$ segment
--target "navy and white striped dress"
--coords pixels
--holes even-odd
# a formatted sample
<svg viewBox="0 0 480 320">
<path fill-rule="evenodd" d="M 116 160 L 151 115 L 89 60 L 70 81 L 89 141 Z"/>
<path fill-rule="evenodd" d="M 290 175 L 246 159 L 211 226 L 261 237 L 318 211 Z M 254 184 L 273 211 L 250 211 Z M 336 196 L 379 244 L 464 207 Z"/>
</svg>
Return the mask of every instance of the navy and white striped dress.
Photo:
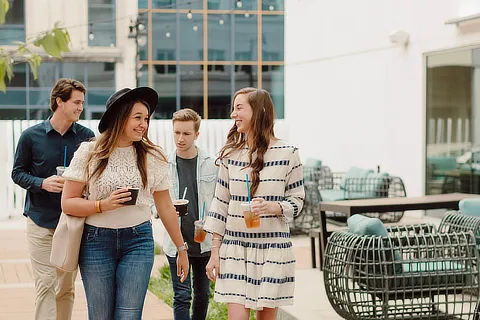
<svg viewBox="0 0 480 320">
<path fill-rule="evenodd" d="M 246 172 L 250 176 L 251 168 L 245 168 L 249 162 L 247 148 L 236 151 L 221 161 L 215 196 L 206 220 L 205 230 L 223 235 L 223 240 L 220 250 L 220 273 L 217 277 L 214 299 L 220 302 L 241 304 L 248 308 L 259 310 L 293 304 L 295 273 L 295 263 L 288 223 L 302 209 L 304 197 L 302 170 L 297 147 L 277 139 L 264 154 L 265 167 L 260 173 L 260 182 L 255 197 L 261 197 L 268 201 L 278 201 L 283 209 L 283 216 L 269 215 L 261 215 L 261 227 L 254 229 L 246 229 L 240 203 L 247 201 Z"/>
</svg>

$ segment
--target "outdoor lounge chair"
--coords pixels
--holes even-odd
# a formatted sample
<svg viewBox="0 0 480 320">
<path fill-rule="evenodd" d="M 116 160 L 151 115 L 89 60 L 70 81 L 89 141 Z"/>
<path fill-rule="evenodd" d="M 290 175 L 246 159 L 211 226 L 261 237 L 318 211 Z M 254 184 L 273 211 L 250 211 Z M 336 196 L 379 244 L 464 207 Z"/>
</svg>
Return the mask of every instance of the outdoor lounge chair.
<svg viewBox="0 0 480 320">
<path fill-rule="evenodd" d="M 324 283 L 327 296 L 334 310 L 345 319 L 477 319 L 479 286 L 478 253 L 476 249 L 475 238 L 471 232 L 449 233 L 437 233 L 434 226 L 426 224 L 406 226 L 386 227 L 377 219 L 356 215 L 349 218 L 349 230 L 332 233 L 326 248 L 324 268 Z"/>
</svg>

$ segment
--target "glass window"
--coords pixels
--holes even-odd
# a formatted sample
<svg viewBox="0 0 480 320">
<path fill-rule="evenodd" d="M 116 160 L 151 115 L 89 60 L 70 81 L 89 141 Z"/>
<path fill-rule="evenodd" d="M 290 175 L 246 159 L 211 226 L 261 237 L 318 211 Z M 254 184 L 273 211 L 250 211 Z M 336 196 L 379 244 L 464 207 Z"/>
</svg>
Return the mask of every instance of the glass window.
<svg viewBox="0 0 480 320">
<path fill-rule="evenodd" d="M 27 105 L 26 96 L 27 98 L 26 90 L 22 89 L 14 88 L 7 87 L 7 91 L 5 93 L 0 91 L 0 106 L 12 106 L 16 105 L 21 106 L 25 106 Z"/>
<path fill-rule="evenodd" d="M 194 0 L 190 1 L 180 0 L 181 1 L 177 1 L 177 7 L 180 9 L 202 9 L 203 7 L 203 0 Z"/>
<path fill-rule="evenodd" d="M 32 120 L 43 120 L 48 118 L 49 115 L 50 117 L 51 112 L 49 108 L 36 108 L 34 109 L 30 109 L 29 112 L 29 119 Z M 82 119 L 82 117 L 84 113 L 82 113 L 81 117 Z"/>
<path fill-rule="evenodd" d="M 169 14 L 161 13 L 152 13 L 152 21 L 153 29 L 152 31 L 154 36 L 152 42 L 152 60 L 171 61 L 176 61 L 176 13 Z"/>
<path fill-rule="evenodd" d="M 137 86 L 139 87 L 144 86 L 148 86 L 148 65 L 146 65 L 144 64 L 139 70 L 137 74 L 138 83 Z"/>
<path fill-rule="evenodd" d="M 191 61 L 203 61 L 203 15 L 199 14 L 193 14 L 192 19 L 188 19 L 185 14 L 180 14 L 180 60 Z"/>
<path fill-rule="evenodd" d="M 138 44 L 139 56 L 140 60 L 148 60 L 148 18 L 147 14 L 140 14 L 139 16 L 139 20 L 142 21 L 145 28 L 141 37 L 141 39 L 139 36 Z"/>
<path fill-rule="evenodd" d="M 265 61 L 284 61 L 284 15 L 263 15 L 262 18 L 262 58 Z"/>
<path fill-rule="evenodd" d="M 30 81 L 30 87 L 49 88 L 51 89 L 54 85 L 58 78 L 60 78 L 58 67 L 60 63 L 46 62 L 42 62 L 38 68 L 38 76 L 35 81 L 32 76 L 29 77 Z M 31 70 L 29 66 L 28 71 L 31 75 Z"/>
<path fill-rule="evenodd" d="M 208 9 L 211 10 L 231 10 L 233 7 L 235 1 L 233 0 L 208 0 Z"/>
<path fill-rule="evenodd" d="M 159 102 L 155 112 L 153 115 L 153 118 L 163 119 L 167 119 L 171 118 L 176 109 L 176 65 L 154 65 L 153 72 L 153 87 L 159 95 Z"/>
<path fill-rule="evenodd" d="M 249 87 L 258 87 L 258 67 L 255 65 L 234 65 L 235 77 L 235 91 L 236 91 L 242 88 Z"/>
<path fill-rule="evenodd" d="M 471 153 L 478 153 L 480 118 L 477 114 L 480 109 L 478 102 L 480 78 L 479 68 L 475 64 L 476 50 L 460 50 L 460 51 L 436 54 L 427 57 L 426 126 L 427 157 L 426 162 L 426 194 L 432 194 L 458 192 L 469 193 L 480 193 L 480 175 L 478 170 L 480 163 L 475 163 L 475 159 Z M 480 58 L 477 63 L 480 68 Z"/>
<path fill-rule="evenodd" d="M 231 15 L 225 14 L 209 14 L 208 17 L 208 61 L 231 61 L 233 58 L 231 52 Z"/>
<path fill-rule="evenodd" d="M 20 87 L 26 87 L 27 81 L 27 74 L 29 71 L 27 67 L 28 63 L 20 63 L 22 64 L 14 65 L 13 68 L 14 75 L 9 82 L 8 78 L 6 78 L 7 91 L 9 89 L 7 88 Z"/>
<path fill-rule="evenodd" d="M 262 81 L 263 89 L 267 90 L 270 94 L 272 98 L 275 108 L 276 119 L 284 119 L 284 66 L 271 66 L 263 65 L 262 68 Z"/>
<path fill-rule="evenodd" d="M 116 46 L 116 11 L 115 0 L 89 0 L 88 3 L 89 39 L 88 46 Z"/>
<path fill-rule="evenodd" d="M 240 10 L 257 10 L 257 0 L 230 0 L 234 3 L 233 5 L 235 9 Z"/>
<path fill-rule="evenodd" d="M 203 71 L 200 65 L 181 65 L 180 68 L 180 108 L 190 108 L 194 110 L 198 113 L 203 117 Z"/>
<path fill-rule="evenodd" d="M 250 14 L 247 18 L 244 14 L 236 14 L 235 17 L 235 61 L 257 61 L 257 15 Z"/>
<path fill-rule="evenodd" d="M 67 62 L 59 64 L 60 78 L 71 78 L 79 81 L 85 84 L 85 64 L 81 63 Z"/>
<path fill-rule="evenodd" d="M 208 118 L 215 119 L 226 119 L 230 117 L 231 93 L 231 73 L 232 65 L 221 65 L 222 69 L 220 70 L 214 68 L 208 72 Z M 212 67 L 220 67 L 218 64 Z"/>
<path fill-rule="evenodd" d="M 86 79 L 85 84 L 87 87 L 87 89 L 92 88 L 115 88 L 115 64 L 108 62 L 101 62 L 97 63 L 85 63 L 85 77 Z"/>
<path fill-rule="evenodd" d="M 177 1 L 175 0 L 152 0 L 152 8 L 155 9 L 175 9 Z M 180 0 L 180 2 L 185 2 L 182 0 Z M 191 0 L 194 1 L 196 0 Z"/>
<path fill-rule="evenodd" d="M 275 11 L 283 11 L 284 9 L 284 0 L 263 0 L 262 5 L 262 10 Z"/>
<path fill-rule="evenodd" d="M 4 25 L 0 25 L 0 45 L 5 44 L 10 44 L 14 41 L 26 41 L 25 28 L 25 17 L 24 0 L 9 0 L 9 10 L 6 15 L 6 20 Z"/>
<path fill-rule="evenodd" d="M 138 8 L 141 9 L 147 9 L 148 7 L 148 0 L 138 0 Z"/>
</svg>

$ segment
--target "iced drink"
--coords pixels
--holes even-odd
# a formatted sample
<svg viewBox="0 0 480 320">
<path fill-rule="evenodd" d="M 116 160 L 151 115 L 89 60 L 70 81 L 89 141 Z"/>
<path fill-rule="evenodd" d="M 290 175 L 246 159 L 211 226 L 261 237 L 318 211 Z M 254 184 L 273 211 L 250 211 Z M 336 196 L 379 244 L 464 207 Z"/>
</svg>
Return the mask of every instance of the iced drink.
<svg viewBox="0 0 480 320">
<path fill-rule="evenodd" d="M 184 216 L 188 214 L 188 205 L 189 201 L 186 199 L 178 199 L 172 201 L 176 209 L 176 210 L 179 214 L 179 216 Z"/>
<path fill-rule="evenodd" d="M 61 166 L 57 166 L 56 169 L 58 177 L 59 176 L 63 176 L 63 174 L 68 167 Z"/>
<path fill-rule="evenodd" d="M 200 220 L 198 220 L 194 222 L 195 229 L 194 234 L 194 241 L 198 243 L 203 243 L 207 234 L 207 233 L 204 229 L 204 221 Z"/>
<path fill-rule="evenodd" d="M 260 226 L 260 216 L 256 215 L 251 212 L 251 204 L 249 203 L 241 203 L 241 205 L 244 216 L 245 223 L 247 228 L 259 228 Z"/>
</svg>

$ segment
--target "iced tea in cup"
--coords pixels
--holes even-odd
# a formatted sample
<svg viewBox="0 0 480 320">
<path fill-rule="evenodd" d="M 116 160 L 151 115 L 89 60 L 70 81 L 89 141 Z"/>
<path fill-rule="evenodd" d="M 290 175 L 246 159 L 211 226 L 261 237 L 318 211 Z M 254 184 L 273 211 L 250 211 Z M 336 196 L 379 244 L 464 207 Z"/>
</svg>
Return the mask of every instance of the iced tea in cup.
<svg viewBox="0 0 480 320">
<path fill-rule="evenodd" d="M 198 243 L 203 243 L 206 237 L 207 233 L 204 229 L 204 221 L 202 220 L 198 220 L 194 222 L 195 229 L 194 232 L 194 241 Z"/>
<path fill-rule="evenodd" d="M 259 228 L 260 226 L 260 216 L 256 215 L 255 214 L 251 212 L 251 203 L 243 202 L 241 205 L 244 216 L 245 223 L 247 228 Z"/>
</svg>

